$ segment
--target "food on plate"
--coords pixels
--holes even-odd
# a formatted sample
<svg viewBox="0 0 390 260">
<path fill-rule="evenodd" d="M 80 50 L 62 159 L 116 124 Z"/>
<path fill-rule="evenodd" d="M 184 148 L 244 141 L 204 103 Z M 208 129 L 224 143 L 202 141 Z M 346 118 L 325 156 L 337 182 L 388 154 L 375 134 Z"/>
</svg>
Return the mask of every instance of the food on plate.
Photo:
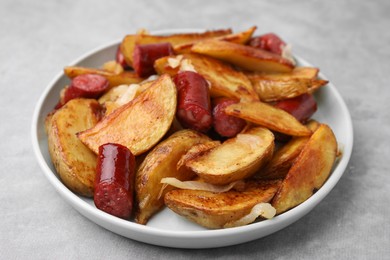
<svg viewBox="0 0 390 260">
<path fill-rule="evenodd" d="M 78 134 L 78 138 L 97 155 L 99 146 L 106 143 L 116 143 L 121 144 L 129 148 L 134 155 L 138 155 L 145 152 L 154 146 L 168 131 L 173 121 L 176 109 L 177 95 L 176 87 L 170 77 L 166 75 L 156 80 L 147 90 L 140 94 L 137 98 L 115 110 L 106 117 L 105 117 L 95 126 Z"/>
<path fill-rule="evenodd" d="M 274 136 L 268 129 L 260 127 L 254 127 L 239 134 L 235 137 L 227 140 L 220 145 L 215 147 L 200 155 L 187 161 L 185 165 L 194 172 L 202 179 L 208 183 L 222 185 L 238 180 L 250 177 L 271 159 L 274 147 Z"/>
<path fill-rule="evenodd" d="M 164 141 L 160 143 L 151 151 L 147 155 L 139 167 L 136 176 L 135 184 L 136 196 L 136 203 L 137 209 L 135 217 L 135 221 L 141 224 L 145 224 L 151 216 L 161 209 L 164 205 L 163 199 L 166 192 L 170 190 L 169 186 L 161 192 L 163 185 L 160 180 L 165 177 L 174 177 L 183 181 L 191 179 L 196 175 L 186 167 L 178 168 L 177 163 L 188 150 L 195 145 L 204 143 L 210 141 L 210 138 L 196 131 L 186 129 L 176 132 Z"/>
<path fill-rule="evenodd" d="M 337 155 L 337 142 L 333 132 L 326 124 L 321 124 L 315 131 L 305 145 L 283 180 L 280 188 L 272 201 L 272 206 L 276 209 L 277 215 L 289 209 L 298 205 L 306 200 L 324 184 L 330 173 Z"/>
<path fill-rule="evenodd" d="M 208 191 L 192 190 L 178 189 L 168 192 L 164 198 L 165 204 L 172 210 L 178 214 L 183 216 L 205 227 L 214 229 L 219 228 L 223 228 L 249 214 L 254 206 L 260 203 L 269 203 L 277 191 L 280 184 L 279 180 L 272 181 L 250 180 L 246 180 L 244 190 L 231 190 L 221 193 L 217 193 Z"/>
<path fill-rule="evenodd" d="M 274 72 L 290 72 L 294 68 L 294 64 L 290 60 L 286 59 L 279 55 L 256 48 L 250 46 L 234 43 L 224 41 L 212 40 L 207 40 L 195 44 L 191 49 L 193 52 L 206 55 L 215 58 L 226 61 L 247 70 L 251 71 Z"/>
<path fill-rule="evenodd" d="M 135 158 L 128 148 L 118 144 L 110 143 L 100 145 L 99 150 L 95 181 L 94 200 L 95 205 L 97 208 L 110 214 L 125 219 L 129 219 L 131 215 L 133 207 L 134 177 L 135 179 Z"/>
<path fill-rule="evenodd" d="M 315 120 L 317 90 L 329 82 L 319 78 L 319 69 L 314 67 L 299 67 L 291 54 L 291 46 L 274 34 L 254 35 L 256 26 L 234 34 L 231 29 L 216 30 L 199 33 L 152 35 L 144 30 L 124 37 L 113 58 L 102 65 L 100 69 L 74 66 L 65 67 L 64 71 L 71 82 L 61 90 L 58 104 L 46 119 L 49 150 L 54 166 L 64 184 L 76 194 L 93 198 L 97 208 L 114 216 L 145 225 L 151 218 L 166 206 L 178 214 L 207 228 L 232 228 L 271 218 L 302 203 L 324 184 L 331 172 L 337 153 L 337 141 L 329 125 Z"/>
<path fill-rule="evenodd" d="M 177 119 L 184 127 L 193 129 L 202 132 L 207 132 L 212 125 L 211 104 L 210 100 L 208 82 L 199 74 L 192 71 L 181 71 L 174 78 L 174 82 L 177 88 L 178 94 L 178 102 L 176 114 Z"/>
<path fill-rule="evenodd" d="M 244 102 L 240 103 L 234 104 L 228 106 L 225 110 L 228 115 L 235 116 L 256 124 L 266 127 L 277 132 L 293 136 L 306 136 L 311 135 L 312 132 L 306 127 L 299 122 L 296 118 L 283 110 L 275 107 L 269 104 L 261 102 Z"/>
<path fill-rule="evenodd" d="M 61 108 L 48 116 L 45 121 L 45 128 L 47 133 L 48 139 L 49 152 L 54 166 L 62 181 L 69 189 L 78 194 L 89 197 L 93 196 L 94 187 L 95 171 L 97 160 L 96 155 L 89 149 L 77 138 L 76 134 L 92 127 L 99 121 L 100 113 L 99 109 L 100 105 L 95 99 L 73 99 L 68 102 Z"/>
</svg>

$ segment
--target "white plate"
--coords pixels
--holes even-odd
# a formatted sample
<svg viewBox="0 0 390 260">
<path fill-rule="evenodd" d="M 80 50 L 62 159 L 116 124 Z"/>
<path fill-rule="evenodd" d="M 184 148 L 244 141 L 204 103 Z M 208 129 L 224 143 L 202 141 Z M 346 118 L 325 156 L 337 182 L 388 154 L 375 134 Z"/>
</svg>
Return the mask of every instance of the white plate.
<svg viewBox="0 0 390 260">
<path fill-rule="evenodd" d="M 318 91 L 315 96 L 318 103 L 318 110 L 315 114 L 314 118 L 331 126 L 343 151 L 343 157 L 334 168 L 332 174 L 320 190 L 302 204 L 270 220 L 254 223 L 243 227 L 215 230 L 207 230 L 179 216 L 167 209 L 159 213 L 150 220 L 146 226 L 112 216 L 99 210 L 94 206 L 93 201 L 76 195 L 67 188 L 60 180 L 51 162 L 48 150 L 47 139 L 44 129 L 44 120 L 46 116 L 54 107 L 58 100 L 60 90 L 70 81 L 61 71 L 47 87 L 37 103 L 33 116 L 32 133 L 33 148 L 39 164 L 45 175 L 62 197 L 84 216 L 99 225 L 113 232 L 132 239 L 156 245 L 181 248 L 209 248 L 233 245 L 242 243 L 263 237 L 275 232 L 291 224 L 301 218 L 311 210 L 327 195 L 340 179 L 347 165 L 351 155 L 353 143 L 353 132 L 350 114 L 342 98 L 332 83 Z M 72 65 L 77 65 L 89 67 L 100 67 L 104 62 L 114 59 L 118 41 L 102 47 L 94 50 L 75 61 Z M 166 31 L 152 32 L 156 34 L 163 34 L 201 30 L 168 30 Z M 311 66 L 307 62 L 297 57 L 298 64 L 302 66 Z M 320 78 L 327 79 L 324 75 L 320 74 Z"/>
</svg>

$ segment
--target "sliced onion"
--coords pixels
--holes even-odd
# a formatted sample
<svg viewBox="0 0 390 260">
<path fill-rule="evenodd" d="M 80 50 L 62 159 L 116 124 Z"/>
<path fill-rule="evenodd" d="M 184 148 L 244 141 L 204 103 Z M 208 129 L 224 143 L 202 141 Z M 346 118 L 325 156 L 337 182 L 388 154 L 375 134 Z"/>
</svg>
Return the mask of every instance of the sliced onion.
<svg viewBox="0 0 390 260">
<path fill-rule="evenodd" d="M 120 106 L 125 104 L 129 102 L 134 99 L 140 86 L 139 84 L 130 84 L 126 90 L 115 102 L 116 103 Z"/>
<path fill-rule="evenodd" d="M 290 44 L 286 44 L 288 45 L 282 46 L 282 57 L 290 61 L 294 65 L 296 65 L 296 61 L 295 60 L 293 57 L 292 52 L 292 46 Z"/>
<path fill-rule="evenodd" d="M 191 60 L 187 59 L 183 59 L 180 63 L 180 69 L 178 70 L 183 71 L 188 71 L 197 72 L 192 64 Z"/>
<path fill-rule="evenodd" d="M 230 222 L 224 225 L 224 228 L 226 228 L 242 226 L 249 224 L 253 222 L 260 216 L 264 217 L 262 218 L 270 219 L 274 217 L 276 213 L 276 209 L 269 203 L 259 203 L 254 206 L 249 214 L 245 216 L 238 220 Z"/>
<path fill-rule="evenodd" d="M 181 55 L 179 55 L 175 57 L 169 57 L 167 61 L 169 66 L 172 68 L 176 68 L 179 67 L 180 64 L 183 58 L 183 56 Z"/>
<path fill-rule="evenodd" d="M 245 184 L 245 182 L 241 180 L 233 182 L 229 184 L 225 185 L 216 185 L 199 181 L 181 181 L 176 178 L 171 177 L 161 178 L 161 183 L 163 183 L 164 184 L 160 192 L 159 197 L 162 195 L 163 191 L 168 184 L 177 188 L 191 190 L 198 190 L 214 192 L 219 193 L 226 192 L 234 188 L 235 189 L 242 189 Z"/>
</svg>

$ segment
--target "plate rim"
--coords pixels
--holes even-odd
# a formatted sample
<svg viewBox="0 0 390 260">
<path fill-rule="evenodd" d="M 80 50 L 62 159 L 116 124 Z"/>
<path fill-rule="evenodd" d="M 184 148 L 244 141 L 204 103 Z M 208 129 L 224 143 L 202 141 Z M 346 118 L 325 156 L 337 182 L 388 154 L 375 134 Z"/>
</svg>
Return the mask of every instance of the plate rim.
<svg viewBox="0 0 390 260">
<path fill-rule="evenodd" d="M 320 189 L 307 200 L 299 205 L 280 215 L 272 219 L 244 226 L 226 229 L 182 231 L 164 230 L 154 227 L 141 225 L 134 222 L 121 219 L 110 215 L 93 207 L 66 187 L 49 167 L 45 160 L 39 144 L 39 127 L 40 129 L 39 121 L 43 105 L 48 97 L 48 95 L 55 85 L 64 75 L 62 70 L 53 78 L 45 88 L 38 100 L 34 109 L 31 131 L 31 136 L 34 154 L 40 166 L 48 180 L 68 203 L 80 213 L 93 222 L 108 229 L 112 232 L 117 233 L 128 238 L 151 244 L 158 245 L 181 248 L 210 248 L 233 245 L 246 242 L 263 237 L 282 229 L 303 217 L 322 201 L 334 187 L 343 175 L 350 160 L 353 148 L 353 127 L 351 115 L 345 102 L 335 86 L 330 81 L 327 87 L 329 87 L 346 116 L 346 120 L 345 125 L 349 128 L 345 130 L 349 133 L 344 144 L 343 156 L 333 170 L 331 175 Z M 111 225 L 133 230 L 148 236 L 149 235 L 159 238 L 191 239 L 223 237 L 251 232 L 268 227 L 268 231 L 249 239 L 243 239 L 239 242 L 224 242 L 219 244 L 199 246 L 183 243 L 183 245 L 171 243 L 166 241 L 158 242 L 142 237 L 139 239 L 133 237 L 129 237 L 125 232 L 115 232 L 101 222 L 107 222 Z M 75 65 L 97 53 L 105 50 L 119 44 L 121 40 L 114 40 L 90 50 L 69 64 Z M 173 29 L 167 30 L 152 31 L 152 34 L 158 34 L 196 32 L 200 32 L 205 31 L 202 29 Z M 300 64 L 313 66 L 310 63 L 298 56 L 294 55 Z M 321 78 L 328 79 L 321 71 L 319 75 Z M 91 219 L 92 215 L 96 220 Z"/>
</svg>

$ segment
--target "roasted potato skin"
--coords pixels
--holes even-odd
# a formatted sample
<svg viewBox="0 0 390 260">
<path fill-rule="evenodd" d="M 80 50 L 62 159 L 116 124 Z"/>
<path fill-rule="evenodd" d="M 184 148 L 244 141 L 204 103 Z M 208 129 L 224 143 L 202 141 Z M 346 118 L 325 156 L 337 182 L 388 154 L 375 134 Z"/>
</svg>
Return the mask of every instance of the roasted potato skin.
<svg viewBox="0 0 390 260">
<path fill-rule="evenodd" d="M 175 116 L 177 101 L 177 92 L 176 87 L 168 75 L 163 75 L 150 86 L 147 90 L 143 92 L 130 102 L 116 109 L 111 113 L 100 121 L 96 126 L 78 134 L 81 141 L 97 154 L 99 145 L 111 142 L 121 144 L 129 148 L 134 155 L 138 155 L 147 151 L 160 141 L 170 128 Z"/>
<path fill-rule="evenodd" d="M 48 139 L 49 152 L 53 163 L 56 170 L 64 184 L 72 191 L 80 195 L 89 197 L 93 196 L 95 172 L 97 160 L 96 155 L 79 140 L 76 135 L 80 131 L 82 131 L 94 126 L 99 121 L 99 105 L 97 101 L 92 99 L 73 99 L 66 104 L 62 108 L 51 114 L 46 119 L 46 128 Z"/>
<path fill-rule="evenodd" d="M 163 199 L 166 192 L 172 189 L 170 185 L 161 192 L 163 185 L 160 180 L 165 177 L 174 177 L 183 181 L 191 179 L 196 175 L 186 167 L 177 168 L 177 163 L 181 158 L 192 146 L 203 143 L 209 142 L 210 140 L 207 136 L 193 130 L 186 129 L 175 133 L 165 140 L 157 145 L 154 149 L 149 152 L 140 166 L 136 174 L 136 183 L 135 187 L 136 193 L 136 201 L 137 209 L 135 217 L 135 221 L 140 224 L 146 224 L 149 218 L 163 207 L 164 203 Z"/>
<path fill-rule="evenodd" d="M 274 135 L 268 129 L 260 127 L 254 127 L 246 131 L 234 138 L 227 140 L 223 144 L 209 150 L 202 155 L 188 160 L 185 165 L 196 173 L 201 178 L 207 182 L 218 185 L 224 185 L 239 180 L 251 177 L 254 174 L 269 161 L 272 156 L 274 148 Z M 249 139 L 243 139 L 244 134 L 251 137 Z"/>
<path fill-rule="evenodd" d="M 270 181 L 252 180 L 245 181 L 245 188 L 241 191 L 232 190 L 222 193 L 215 193 L 207 191 L 191 190 L 183 190 L 179 189 L 173 190 L 167 193 L 164 198 L 165 203 L 171 210 L 184 217 L 207 228 L 213 229 L 222 228 L 228 223 L 239 219 L 248 214 L 255 205 L 262 202 L 269 202 L 277 191 L 280 184 L 279 180 Z"/>
<path fill-rule="evenodd" d="M 320 189 L 330 175 L 337 153 L 337 141 L 330 127 L 325 124 L 321 124 L 309 139 L 305 145 L 284 179 L 279 190 L 272 201 L 272 205 L 276 210 L 278 215 L 300 204 L 305 201 L 319 189 Z"/>
<path fill-rule="evenodd" d="M 305 145 L 310 138 L 310 136 L 305 136 L 303 137 L 294 137 L 287 143 L 275 152 L 268 164 L 258 173 L 257 172 L 256 177 L 266 179 L 283 179 L 287 174 L 289 170 Z M 320 123 L 312 119 L 306 126 L 313 132 L 319 127 Z"/>
</svg>

